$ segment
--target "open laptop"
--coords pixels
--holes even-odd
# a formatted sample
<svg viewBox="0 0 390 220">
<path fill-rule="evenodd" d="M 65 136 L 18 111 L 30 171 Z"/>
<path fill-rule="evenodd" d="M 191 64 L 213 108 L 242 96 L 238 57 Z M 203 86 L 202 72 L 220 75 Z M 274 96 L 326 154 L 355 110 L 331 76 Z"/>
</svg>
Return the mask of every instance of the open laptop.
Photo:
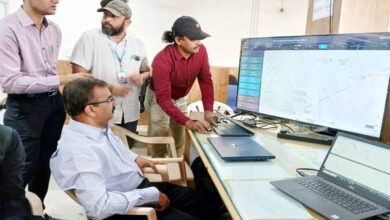
<svg viewBox="0 0 390 220">
<path fill-rule="evenodd" d="M 212 124 L 212 128 L 219 136 L 230 137 L 244 137 L 253 136 L 254 134 L 251 130 L 247 128 L 239 122 L 229 117 L 218 112 L 216 113 L 218 113 L 220 117 L 220 121 L 216 124 Z"/>
<path fill-rule="evenodd" d="M 276 157 L 266 150 L 258 143 L 253 140 L 249 137 L 208 137 L 207 139 L 218 153 L 223 160 L 230 161 L 261 161 L 275 158 Z"/>
<path fill-rule="evenodd" d="M 390 212 L 390 146 L 381 143 L 367 140 L 360 137 L 342 133 L 338 133 L 317 175 L 318 176 L 308 176 L 270 182 L 274 186 L 285 193 L 321 215 L 329 219 L 362 219 Z"/>
</svg>

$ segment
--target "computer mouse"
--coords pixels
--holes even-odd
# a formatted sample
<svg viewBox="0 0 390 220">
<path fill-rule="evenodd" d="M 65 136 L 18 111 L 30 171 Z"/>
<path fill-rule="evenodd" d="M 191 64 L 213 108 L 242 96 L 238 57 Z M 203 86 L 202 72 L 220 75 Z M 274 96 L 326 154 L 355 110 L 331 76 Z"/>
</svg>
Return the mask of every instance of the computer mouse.
<svg viewBox="0 0 390 220">
<path fill-rule="evenodd" d="M 227 123 L 229 121 L 227 119 L 223 118 L 222 117 L 219 123 Z"/>
</svg>

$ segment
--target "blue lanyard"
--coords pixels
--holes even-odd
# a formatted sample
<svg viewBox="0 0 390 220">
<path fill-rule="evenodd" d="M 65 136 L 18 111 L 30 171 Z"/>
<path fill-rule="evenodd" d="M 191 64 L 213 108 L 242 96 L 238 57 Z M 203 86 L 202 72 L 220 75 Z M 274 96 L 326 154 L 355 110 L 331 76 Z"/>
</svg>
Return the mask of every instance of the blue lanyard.
<svg viewBox="0 0 390 220">
<path fill-rule="evenodd" d="M 110 45 L 112 52 L 115 58 L 117 59 L 120 66 L 120 71 L 123 71 L 122 61 L 124 56 L 125 56 L 126 53 L 127 39 L 126 37 L 125 43 L 123 48 L 123 52 L 122 52 L 121 56 L 119 56 L 118 51 L 115 49 Z"/>
</svg>

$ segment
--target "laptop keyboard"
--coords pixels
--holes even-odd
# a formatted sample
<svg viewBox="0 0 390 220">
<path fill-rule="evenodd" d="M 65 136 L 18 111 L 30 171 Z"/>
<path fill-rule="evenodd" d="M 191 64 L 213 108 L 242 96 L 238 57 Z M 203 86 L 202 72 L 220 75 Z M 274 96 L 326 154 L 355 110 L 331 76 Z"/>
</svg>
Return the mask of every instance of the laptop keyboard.
<svg viewBox="0 0 390 220">
<path fill-rule="evenodd" d="M 250 136 L 250 134 L 239 126 L 230 121 L 228 122 L 221 122 L 217 124 L 219 125 L 213 125 L 213 129 L 217 132 L 217 134 L 225 136 Z"/>
<path fill-rule="evenodd" d="M 339 189 L 317 178 L 309 178 L 303 179 L 296 180 L 297 183 L 321 195 L 353 213 L 358 214 L 366 212 L 377 209 L 377 207 L 363 201 L 354 196 Z"/>
<path fill-rule="evenodd" d="M 217 132 L 216 133 L 222 136 L 251 136 L 252 134 L 242 128 L 238 125 L 226 119 L 222 118 L 221 117 L 221 122 L 216 125 L 213 125 L 213 129 Z"/>
</svg>

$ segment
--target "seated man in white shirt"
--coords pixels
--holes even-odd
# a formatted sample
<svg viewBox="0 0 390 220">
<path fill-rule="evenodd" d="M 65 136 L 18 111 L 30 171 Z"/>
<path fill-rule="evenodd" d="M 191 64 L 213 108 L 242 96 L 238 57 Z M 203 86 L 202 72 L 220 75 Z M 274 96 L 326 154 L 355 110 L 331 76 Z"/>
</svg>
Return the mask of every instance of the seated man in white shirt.
<svg viewBox="0 0 390 220">
<path fill-rule="evenodd" d="M 71 82 L 65 86 L 63 93 L 64 104 L 68 114 L 72 117 L 68 128 L 64 132 L 58 144 L 58 150 L 51 156 L 50 167 L 53 175 L 62 190 L 73 190 L 88 216 L 94 219 L 126 219 L 125 213 L 136 206 L 141 206 L 146 204 L 154 206 L 157 212 L 158 219 L 203 219 L 212 218 L 216 212 L 215 205 L 200 191 L 168 183 L 151 183 L 143 176 L 142 169 L 146 167 L 156 168 L 154 162 L 145 159 L 132 152 L 125 147 L 118 137 L 112 134 L 108 127 L 108 123 L 112 117 L 115 106 L 112 95 L 105 82 L 97 79 L 80 79 Z"/>
</svg>

